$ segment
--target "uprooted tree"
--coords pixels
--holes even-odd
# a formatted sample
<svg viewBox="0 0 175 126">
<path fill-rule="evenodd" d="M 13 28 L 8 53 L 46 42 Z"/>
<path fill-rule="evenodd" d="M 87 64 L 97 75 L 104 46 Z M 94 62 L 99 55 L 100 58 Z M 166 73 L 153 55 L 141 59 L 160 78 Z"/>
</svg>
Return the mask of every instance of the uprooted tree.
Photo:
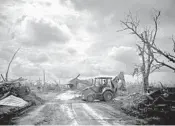
<svg viewBox="0 0 175 126">
<path fill-rule="evenodd" d="M 124 28 L 121 30 L 119 31 L 124 31 L 126 30 L 131 32 L 131 34 L 135 35 L 140 41 L 135 45 L 137 46 L 139 53 L 140 58 L 141 56 L 142 61 L 141 65 L 137 65 L 137 68 L 135 68 L 134 74 L 140 70 L 141 74 L 142 74 L 144 91 L 146 92 L 149 85 L 149 77 L 150 73 L 151 73 L 163 66 L 167 67 L 175 71 L 175 67 L 173 65 L 167 64 L 169 63 L 164 61 L 160 61 L 160 57 L 157 55 L 160 55 L 164 57 L 170 61 L 168 62 L 174 63 L 175 63 L 175 56 L 169 52 L 166 52 L 161 49 L 157 47 L 156 42 L 155 42 L 158 30 L 158 23 L 161 12 L 159 11 L 155 11 L 153 17 L 153 22 L 154 22 L 153 26 L 148 26 L 145 28 L 141 28 L 140 25 L 140 21 L 137 16 L 135 18 L 130 11 L 129 15 L 128 13 L 126 20 L 122 21 L 121 22 L 121 23 Z M 175 42 L 173 38 L 172 36 L 172 38 L 174 46 L 173 50 L 175 53 Z"/>
</svg>

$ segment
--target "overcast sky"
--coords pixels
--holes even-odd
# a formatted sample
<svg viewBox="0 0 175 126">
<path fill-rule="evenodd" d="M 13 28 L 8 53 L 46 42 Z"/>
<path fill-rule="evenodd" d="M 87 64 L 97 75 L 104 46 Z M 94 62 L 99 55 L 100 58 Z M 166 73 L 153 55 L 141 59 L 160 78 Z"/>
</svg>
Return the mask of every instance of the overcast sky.
<svg viewBox="0 0 175 126">
<path fill-rule="evenodd" d="M 15 50 L 20 47 L 21 48 L 11 67 L 10 74 L 11 77 L 20 77 L 20 76 L 33 78 L 37 78 L 42 75 L 42 69 L 45 69 L 48 78 L 71 78 L 80 73 L 82 77 L 89 77 L 103 75 L 116 76 L 120 71 L 124 71 L 127 74 L 132 74 L 134 65 L 140 63 L 135 46 L 137 38 L 127 32 L 115 32 L 122 28 L 119 20 L 124 20 L 130 10 L 133 14 L 137 14 L 140 19 L 143 26 L 152 24 L 151 15 L 152 17 L 153 8 L 161 11 L 159 30 L 157 38 L 157 43 L 159 43 L 160 47 L 170 51 L 172 45 L 170 38 L 175 32 L 175 0 L 103 0 L 0 0 L 0 73 L 4 74 L 8 63 Z M 153 75 L 154 80 L 159 80 L 175 81 L 173 76 L 175 75 L 172 71 L 162 70 Z M 133 78 L 128 76 L 131 80 Z"/>
</svg>

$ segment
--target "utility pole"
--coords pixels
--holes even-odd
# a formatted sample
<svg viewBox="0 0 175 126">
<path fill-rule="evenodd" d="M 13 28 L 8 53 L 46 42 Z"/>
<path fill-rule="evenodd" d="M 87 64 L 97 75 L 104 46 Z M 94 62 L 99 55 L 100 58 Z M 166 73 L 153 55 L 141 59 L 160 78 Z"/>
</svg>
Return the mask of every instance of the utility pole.
<svg viewBox="0 0 175 126">
<path fill-rule="evenodd" d="M 38 82 L 40 85 L 41 83 L 40 76 Z"/>
<path fill-rule="evenodd" d="M 45 86 L 45 70 L 43 70 L 43 83 Z"/>
</svg>

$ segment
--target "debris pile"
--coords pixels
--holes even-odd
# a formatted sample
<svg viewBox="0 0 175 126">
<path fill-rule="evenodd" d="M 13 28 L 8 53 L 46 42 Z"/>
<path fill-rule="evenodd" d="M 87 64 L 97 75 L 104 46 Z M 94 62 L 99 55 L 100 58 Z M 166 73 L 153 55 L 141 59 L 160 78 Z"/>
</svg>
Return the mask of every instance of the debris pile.
<svg viewBox="0 0 175 126">
<path fill-rule="evenodd" d="M 126 97 L 122 100 L 123 104 L 122 109 L 123 110 L 128 114 L 134 116 L 143 117 L 145 116 L 143 112 L 142 114 L 139 110 L 139 107 L 140 103 L 143 103 L 147 101 L 147 96 L 140 93 L 135 93 L 131 94 Z"/>
<path fill-rule="evenodd" d="M 35 93 L 31 92 L 30 88 L 27 86 L 22 85 L 21 82 L 25 80 L 26 79 L 21 78 L 14 80 L 10 81 L 6 81 L 0 82 L 0 124 L 8 124 L 10 119 L 15 116 L 24 113 L 29 108 L 34 105 L 39 105 L 44 103 L 44 101 L 40 98 L 35 95 Z"/>
<path fill-rule="evenodd" d="M 3 99 L 8 96 L 11 95 L 17 96 L 17 97 L 29 94 L 30 93 L 30 89 L 27 87 L 21 86 L 21 83 L 20 82 L 25 80 L 22 78 L 18 78 L 20 79 L 9 81 L 5 81 L 0 83 L 0 100 Z"/>
<path fill-rule="evenodd" d="M 135 93 L 127 96 L 123 101 L 123 104 L 122 109 L 127 113 L 135 116 L 148 117 L 152 115 L 156 116 L 165 115 L 170 115 L 175 113 L 175 87 L 163 87 L 162 85 L 162 88 L 154 87 L 156 88 L 151 87 L 151 90 L 148 90 L 148 93 L 143 94 L 139 93 Z"/>
</svg>

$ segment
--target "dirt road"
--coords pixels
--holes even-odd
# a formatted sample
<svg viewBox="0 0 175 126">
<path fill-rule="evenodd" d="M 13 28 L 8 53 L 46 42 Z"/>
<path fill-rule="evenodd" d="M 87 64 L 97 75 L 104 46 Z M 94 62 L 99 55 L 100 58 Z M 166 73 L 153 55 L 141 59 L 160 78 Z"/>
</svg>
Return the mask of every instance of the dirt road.
<svg viewBox="0 0 175 126">
<path fill-rule="evenodd" d="M 78 98 L 79 96 L 80 95 L 73 91 L 67 91 L 65 92 L 60 94 L 55 97 L 51 100 L 45 104 L 37 108 L 31 112 L 17 120 L 16 119 L 16 124 L 19 125 L 23 125 L 27 124 L 28 125 L 119 125 L 132 124 L 136 124 L 136 119 L 133 117 L 128 116 L 115 108 L 115 109 L 108 103 L 102 102 L 98 102 L 88 103 Z"/>
</svg>

